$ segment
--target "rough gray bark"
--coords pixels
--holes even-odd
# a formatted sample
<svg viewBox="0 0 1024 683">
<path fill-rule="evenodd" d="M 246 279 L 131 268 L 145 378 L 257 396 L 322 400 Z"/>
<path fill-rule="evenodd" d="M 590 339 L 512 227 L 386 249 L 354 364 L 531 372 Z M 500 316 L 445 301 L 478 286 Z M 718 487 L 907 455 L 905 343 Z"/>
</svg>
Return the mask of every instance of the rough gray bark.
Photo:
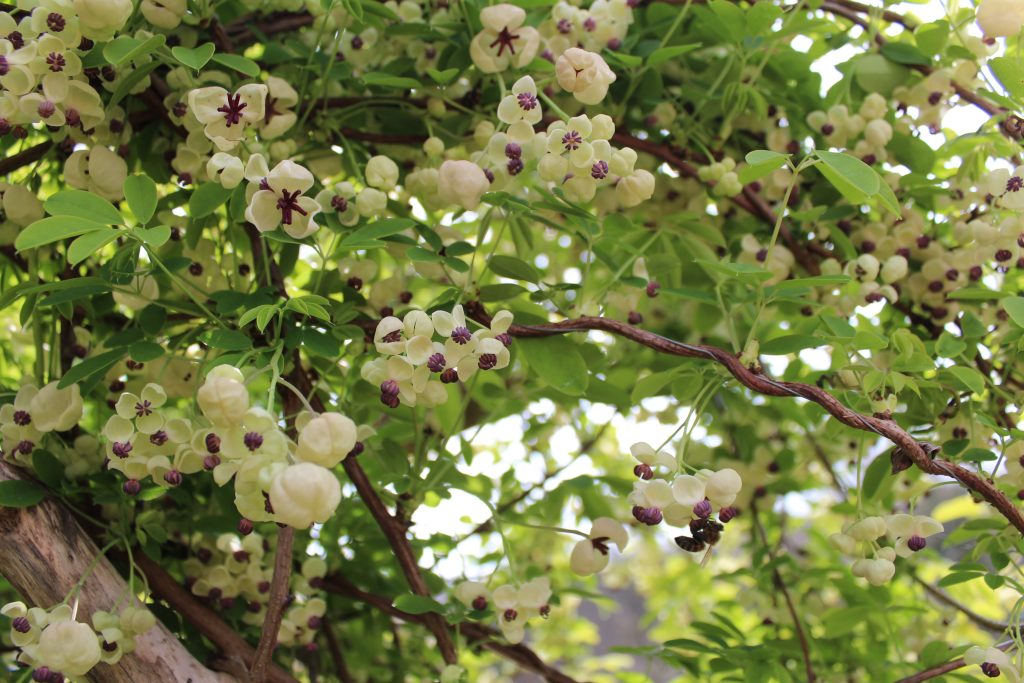
<svg viewBox="0 0 1024 683">
<path fill-rule="evenodd" d="M 9 581 L 25 602 L 31 605 L 49 607 L 60 602 L 88 568 L 100 551 L 68 510 L 56 501 L 48 499 L 33 507 L 17 509 L 0 507 L 0 574 Z M 233 677 L 207 669 L 198 662 L 162 623 L 158 622 L 153 628 L 138 638 L 135 652 L 122 658 L 117 665 L 98 664 L 90 673 L 87 680 L 97 683 L 233 683 Z M 80 592 L 78 620 L 84 622 L 94 610 L 110 610 L 127 588 L 127 583 L 106 558 L 101 558 Z M 24 478 L 22 472 L 0 459 L 0 481 Z"/>
</svg>

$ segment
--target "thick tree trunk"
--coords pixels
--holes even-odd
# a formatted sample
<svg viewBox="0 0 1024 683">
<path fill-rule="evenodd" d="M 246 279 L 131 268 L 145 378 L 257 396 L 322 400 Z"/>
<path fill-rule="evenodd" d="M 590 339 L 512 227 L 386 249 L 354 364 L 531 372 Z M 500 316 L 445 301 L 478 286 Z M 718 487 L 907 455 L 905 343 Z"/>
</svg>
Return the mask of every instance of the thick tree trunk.
<svg viewBox="0 0 1024 683">
<path fill-rule="evenodd" d="M 20 509 L 0 508 L 0 573 L 30 605 L 48 607 L 58 604 L 86 571 L 100 551 L 68 510 L 56 501 L 48 499 L 33 507 Z M 88 680 L 101 683 L 234 683 L 234 677 L 208 670 L 196 660 L 162 623 L 158 622 L 153 628 L 138 638 L 135 652 L 122 658 L 117 665 L 98 664 L 88 676 Z M 110 610 L 127 591 L 127 583 L 106 558 L 100 558 L 79 594 L 78 621 L 86 621 L 94 610 Z M 0 481 L 23 478 L 16 468 L 0 459 Z"/>
</svg>

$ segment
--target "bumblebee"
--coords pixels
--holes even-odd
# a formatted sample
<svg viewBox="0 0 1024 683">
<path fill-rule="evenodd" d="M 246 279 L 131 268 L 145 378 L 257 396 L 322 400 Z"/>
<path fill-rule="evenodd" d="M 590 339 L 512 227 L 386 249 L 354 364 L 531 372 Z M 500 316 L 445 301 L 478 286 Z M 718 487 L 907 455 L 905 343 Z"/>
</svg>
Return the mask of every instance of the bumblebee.
<svg viewBox="0 0 1024 683">
<path fill-rule="evenodd" d="M 720 540 L 724 526 L 719 522 L 706 518 L 698 518 L 691 521 L 689 525 L 691 536 L 678 536 L 674 540 L 679 547 L 688 552 L 699 552 L 707 548 L 709 553 L 712 546 L 716 545 Z"/>
</svg>

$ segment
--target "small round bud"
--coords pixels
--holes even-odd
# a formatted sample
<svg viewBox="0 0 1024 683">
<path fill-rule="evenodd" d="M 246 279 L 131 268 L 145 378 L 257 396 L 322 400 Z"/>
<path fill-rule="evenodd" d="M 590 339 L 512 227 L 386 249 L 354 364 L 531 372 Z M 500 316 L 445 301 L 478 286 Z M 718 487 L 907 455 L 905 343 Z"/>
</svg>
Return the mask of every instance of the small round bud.
<svg viewBox="0 0 1024 683">
<path fill-rule="evenodd" d="M 254 529 L 254 525 L 252 521 L 246 518 L 241 518 L 239 521 L 236 528 L 239 534 L 246 536 L 252 533 Z"/>
<path fill-rule="evenodd" d="M 633 470 L 634 475 L 643 480 L 649 480 L 653 478 L 654 474 L 653 470 L 649 465 L 641 463 L 635 466 Z"/>
<path fill-rule="evenodd" d="M 129 479 L 121 486 L 124 493 L 130 496 L 136 496 L 141 490 L 141 483 L 137 480 L 133 479 Z"/>
<path fill-rule="evenodd" d="M 165 482 L 171 486 L 175 487 L 180 485 L 183 479 L 182 475 L 179 471 L 175 470 L 171 470 L 164 474 L 163 478 Z"/>
<path fill-rule="evenodd" d="M 483 596 L 477 596 L 472 602 L 472 607 L 476 610 L 481 611 L 487 608 L 487 599 Z"/>
</svg>

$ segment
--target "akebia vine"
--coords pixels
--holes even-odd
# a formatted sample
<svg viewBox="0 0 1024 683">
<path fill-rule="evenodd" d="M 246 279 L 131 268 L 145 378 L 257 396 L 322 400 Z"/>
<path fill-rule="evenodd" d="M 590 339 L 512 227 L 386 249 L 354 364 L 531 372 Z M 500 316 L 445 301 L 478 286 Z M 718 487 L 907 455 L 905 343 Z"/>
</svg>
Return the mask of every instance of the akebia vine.
<svg viewBox="0 0 1024 683">
<path fill-rule="evenodd" d="M 1021 429 L 1024 335 L 1022 0 L 882 7 L 852 1 L 547 0 L 489 4 L 480 0 L 23 0 L 0 6 L 0 573 L 4 681 L 129 681 L 154 660 L 185 682 L 515 681 L 519 669 L 548 681 L 821 681 L 1024 680 L 1024 433 Z"/>
</svg>

